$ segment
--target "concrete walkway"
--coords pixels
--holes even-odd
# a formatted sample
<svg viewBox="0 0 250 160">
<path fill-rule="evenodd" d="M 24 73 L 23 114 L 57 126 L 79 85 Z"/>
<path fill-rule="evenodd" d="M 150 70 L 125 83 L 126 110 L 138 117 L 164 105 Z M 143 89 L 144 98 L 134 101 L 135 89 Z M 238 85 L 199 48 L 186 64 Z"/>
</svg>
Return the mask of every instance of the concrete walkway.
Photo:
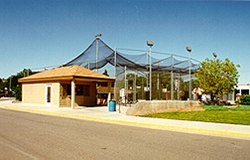
<svg viewBox="0 0 250 160">
<path fill-rule="evenodd" d="M 76 109 L 66 108 L 54 108 L 46 106 L 38 106 L 30 105 L 19 103 L 12 103 L 12 100 L 5 99 L 0 101 L 0 108 L 4 109 L 20 111 L 46 115 L 77 119 L 95 121 L 108 123 L 112 123 L 122 125 L 127 125 L 141 127 L 174 131 L 190 133 L 209 135 L 243 139 L 250 140 L 250 125 L 238 125 L 230 124 L 214 123 L 193 121 L 177 120 L 164 119 L 156 118 L 149 118 L 145 117 L 129 116 L 125 115 L 118 112 L 109 112 L 107 107 L 80 107 Z"/>
</svg>

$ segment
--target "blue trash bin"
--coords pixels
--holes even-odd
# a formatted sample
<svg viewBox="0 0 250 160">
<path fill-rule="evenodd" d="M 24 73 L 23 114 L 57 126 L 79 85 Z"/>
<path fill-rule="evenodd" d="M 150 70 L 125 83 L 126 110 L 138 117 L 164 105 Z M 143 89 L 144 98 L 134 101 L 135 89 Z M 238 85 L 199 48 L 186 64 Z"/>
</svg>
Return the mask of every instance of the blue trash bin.
<svg viewBox="0 0 250 160">
<path fill-rule="evenodd" d="M 116 102 L 114 100 L 110 100 L 109 103 L 108 107 L 109 105 L 109 111 L 116 111 Z"/>
</svg>

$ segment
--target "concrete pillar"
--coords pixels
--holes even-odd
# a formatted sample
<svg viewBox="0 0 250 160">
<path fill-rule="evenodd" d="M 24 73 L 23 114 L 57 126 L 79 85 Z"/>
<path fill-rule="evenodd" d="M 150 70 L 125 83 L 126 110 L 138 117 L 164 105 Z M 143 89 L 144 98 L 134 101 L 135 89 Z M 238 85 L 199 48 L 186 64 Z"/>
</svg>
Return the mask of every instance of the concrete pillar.
<svg viewBox="0 0 250 160">
<path fill-rule="evenodd" d="M 109 105 L 109 101 L 110 101 L 112 97 L 111 96 L 111 84 L 112 86 L 111 82 L 108 82 L 108 92 L 107 103 L 107 107 Z"/>
<path fill-rule="evenodd" d="M 111 92 L 108 93 L 107 102 L 107 108 L 109 106 L 109 102 L 111 99 Z"/>
<path fill-rule="evenodd" d="M 74 109 L 75 99 L 75 83 L 73 79 L 71 82 L 71 108 Z"/>
</svg>

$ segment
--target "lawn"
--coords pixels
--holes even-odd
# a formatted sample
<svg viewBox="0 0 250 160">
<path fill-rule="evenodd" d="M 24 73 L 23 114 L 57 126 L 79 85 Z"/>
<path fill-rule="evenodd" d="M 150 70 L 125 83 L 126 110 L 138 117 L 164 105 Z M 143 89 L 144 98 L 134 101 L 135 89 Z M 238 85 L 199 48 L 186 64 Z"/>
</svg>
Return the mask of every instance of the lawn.
<svg viewBox="0 0 250 160">
<path fill-rule="evenodd" d="M 157 113 L 155 114 L 145 115 L 146 117 L 163 118 L 170 119 L 189 120 L 196 121 L 215 122 L 224 123 L 239 124 L 250 125 L 250 106 L 238 106 L 234 108 L 229 107 L 225 106 L 204 106 L 205 110 L 206 111 L 194 112 L 175 112 Z"/>
</svg>

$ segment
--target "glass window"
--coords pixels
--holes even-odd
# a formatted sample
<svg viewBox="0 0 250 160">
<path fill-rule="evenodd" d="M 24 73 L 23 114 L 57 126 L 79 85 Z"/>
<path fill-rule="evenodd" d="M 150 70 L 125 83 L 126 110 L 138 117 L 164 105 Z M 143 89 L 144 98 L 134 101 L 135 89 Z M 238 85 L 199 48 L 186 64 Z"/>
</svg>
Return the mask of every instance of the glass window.
<svg viewBox="0 0 250 160">
<path fill-rule="evenodd" d="M 108 83 L 106 82 L 99 82 L 98 81 L 97 86 L 107 87 L 108 85 Z"/>
<path fill-rule="evenodd" d="M 89 96 L 90 94 L 90 86 L 88 85 L 76 85 L 75 91 L 76 93 L 74 94 L 84 96 Z M 71 95 L 71 86 L 69 83 L 67 86 L 67 95 Z"/>
<path fill-rule="evenodd" d="M 249 94 L 249 90 L 247 89 L 242 89 L 241 91 L 242 95 Z"/>
</svg>

